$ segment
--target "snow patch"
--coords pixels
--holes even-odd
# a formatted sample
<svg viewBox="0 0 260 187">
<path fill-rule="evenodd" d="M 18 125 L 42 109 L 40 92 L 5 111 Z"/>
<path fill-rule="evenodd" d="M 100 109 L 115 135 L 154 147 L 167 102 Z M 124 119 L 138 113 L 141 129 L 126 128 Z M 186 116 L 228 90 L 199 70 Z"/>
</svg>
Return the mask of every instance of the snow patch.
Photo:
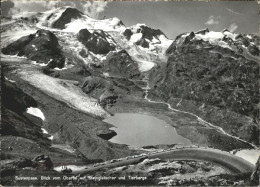
<svg viewBox="0 0 260 187">
<path fill-rule="evenodd" d="M 52 59 L 50 59 L 47 63 L 47 64 L 51 62 L 52 61 L 54 60 Z"/>
<path fill-rule="evenodd" d="M 236 39 L 237 34 L 234 34 L 228 31 L 225 31 L 224 33 L 227 37 L 232 39 L 234 42 Z"/>
<path fill-rule="evenodd" d="M 30 114 L 40 118 L 44 121 L 45 119 L 45 117 L 42 111 L 38 108 L 33 107 L 29 107 L 29 109 L 28 107 L 26 112 Z"/>
<path fill-rule="evenodd" d="M 45 134 L 50 135 L 46 129 L 42 128 L 41 129 L 43 134 Z M 49 140 L 53 140 L 54 136 L 53 137 L 52 135 L 48 137 Z"/>
<path fill-rule="evenodd" d="M 64 144 L 53 144 L 51 147 L 57 148 L 63 150 L 64 150 L 70 153 L 74 153 L 76 150 L 72 147 L 70 145 Z"/>
<path fill-rule="evenodd" d="M 252 36 L 250 35 L 245 35 L 250 39 L 252 39 Z"/>
<path fill-rule="evenodd" d="M 5 80 L 6 80 L 12 83 L 15 83 L 16 81 L 9 79 L 6 77 L 5 76 Z"/>
<path fill-rule="evenodd" d="M 70 169 L 74 172 L 84 170 L 86 169 L 86 166 L 82 166 L 72 165 L 68 165 L 66 166 L 60 166 L 54 167 L 54 171 L 55 170 L 59 172 L 61 172 L 64 168 L 65 167 L 69 168 Z"/>
<path fill-rule="evenodd" d="M 139 70 L 142 72 L 146 72 L 152 69 L 155 65 L 155 63 L 153 62 L 142 60 L 138 60 L 139 63 L 138 64 Z"/>
<path fill-rule="evenodd" d="M 47 64 L 43 63 L 37 63 L 37 61 L 32 61 L 31 60 L 32 64 L 44 67 L 45 66 L 47 66 Z"/>
<path fill-rule="evenodd" d="M 36 46 L 34 45 L 31 46 L 34 48 L 35 52 L 36 51 L 38 50 Z"/>
<path fill-rule="evenodd" d="M 136 33 L 132 35 L 130 41 L 130 42 L 135 43 L 139 41 L 142 37 L 143 36 L 142 33 Z"/>
<path fill-rule="evenodd" d="M 232 33 L 225 31 L 224 33 L 220 32 L 211 31 L 204 34 L 205 35 L 201 34 L 197 34 L 196 33 L 195 38 L 199 40 L 202 39 L 202 40 L 210 42 L 211 44 L 218 45 L 222 47 L 232 49 L 226 42 L 222 41 L 222 38 L 225 36 L 227 36 L 231 38 L 235 38 Z"/>
<path fill-rule="evenodd" d="M 48 134 L 48 132 L 43 128 L 41 128 L 41 129 L 43 133 L 44 134 Z"/>
<path fill-rule="evenodd" d="M 105 72 L 102 74 L 106 77 L 109 77 L 109 73 Z"/>
<path fill-rule="evenodd" d="M 198 39 L 202 39 L 206 41 L 213 42 L 215 42 L 217 40 L 221 40 L 224 36 L 224 34 L 220 32 L 211 31 L 206 33 L 204 34 L 206 35 L 200 34 L 196 34 L 196 36 Z"/>
</svg>

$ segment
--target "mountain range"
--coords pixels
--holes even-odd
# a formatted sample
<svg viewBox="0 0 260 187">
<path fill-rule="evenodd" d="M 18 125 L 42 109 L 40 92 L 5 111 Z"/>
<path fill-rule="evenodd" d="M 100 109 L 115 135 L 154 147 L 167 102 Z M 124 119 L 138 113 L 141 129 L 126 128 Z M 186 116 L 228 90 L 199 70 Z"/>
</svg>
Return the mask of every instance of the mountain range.
<svg viewBox="0 0 260 187">
<path fill-rule="evenodd" d="M 128 27 L 118 18 L 112 18 L 100 20 L 93 19 L 74 8 L 64 7 L 39 13 L 25 12 L 9 17 L 1 17 L 1 98 L 2 117 L 1 138 L 4 159 L 14 159 L 13 165 L 4 166 L 3 172 L 7 175 L 6 184 L 14 184 L 8 182 L 8 177 L 17 171 L 17 158 L 37 156 L 40 152 L 50 155 L 55 165 L 61 162 L 90 163 L 127 156 L 142 152 L 142 149 L 130 149 L 127 145 L 114 143 L 107 141 L 118 134 L 111 129 L 111 125 L 101 120 L 118 112 L 130 112 L 147 113 L 158 116 L 171 122 L 179 134 L 188 139 L 195 145 L 211 147 L 227 151 L 238 149 L 250 149 L 260 145 L 260 37 L 254 34 L 243 34 L 233 33 L 226 29 L 220 32 L 212 31 L 207 29 L 181 34 L 174 39 L 170 39 L 159 29 L 155 29 L 143 24 L 138 24 Z M 38 108 L 43 112 L 46 119 L 42 120 L 38 117 L 27 112 L 29 107 Z M 167 103 L 177 110 L 186 111 L 181 114 L 167 110 L 162 103 Z M 193 117 L 196 115 L 207 121 L 210 126 Z M 29 152 L 24 153 L 24 147 L 29 147 Z M 152 100 L 157 102 L 148 102 L 147 97 Z M 219 131 L 220 127 L 226 134 Z"/>
</svg>

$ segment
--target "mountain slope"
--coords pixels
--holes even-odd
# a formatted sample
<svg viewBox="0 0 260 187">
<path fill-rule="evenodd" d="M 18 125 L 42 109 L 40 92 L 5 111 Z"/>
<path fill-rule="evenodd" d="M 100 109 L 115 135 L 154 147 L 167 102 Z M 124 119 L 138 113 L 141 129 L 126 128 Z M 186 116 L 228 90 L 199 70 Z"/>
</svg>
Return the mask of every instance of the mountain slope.
<svg viewBox="0 0 260 187">
<path fill-rule="evenodd" d="M 216 124 L 225 128 L 232 133 L 249 141 L 259 144 L 260 137 L 259 130 L 260 126 L 259 121 L 260 99 L 259 94 L 260 86 L 259 81 L 260 77 L 260 73 L 259 49 L 254 43 L 250 42 L 250 36 L 233 34 L 228 31 L 216 32 L 206 30 L 195 33 L 189 33 L 178 36 L 171 46 L 167 49 L 168 61 L 164 68 L 157 72 L 154 71 L 156 88 L 156 92 L 159 97 L 169 101 L 174 98 L 180 98 L 185 102 L 196 102 L 193 104 L 201 106 L 194 110 L 198 113 L 201 113 L 211 120 Z M 220 116 L 220 112 L 223 117 L 212 117 L 215 116 Z"/>
<path fill-rule="evenodd" d="M 122 132 L 112 130 L 112 125 L 102 121 L 115 113 L 135 113 L 154 116 L 166 122 L 168 126 L 159 126 L 158 131 L 167 127 L 186 139 L 189 144 L 229 151 L 237 149 L 253 148 L 260 143 L 260 81 L 260 37 L 250 34 L 236 34 L 226 30 L 219 32 L 204 30 L 179 35 L 175 40 L 168 39 L 160 29 L 154 29 L 144 24 L 137 24 L 127 28 L 119 18 L 112 18 L 100 20 L 93 19 L 74 8 L 65 7 L 38 13 L 21 13 L 9 19 L 5 18 L 1 24 L 1 62 L 3 66 L 2 87 L 2 120 L 1 133 L 3 142 L 4 160 L 1 164 L 8 168 L 8 163 L 21 157 L 31 159 L 39 154 L 44 154 L 51 157 L 55 166 L 71 165 L 76 170 L 95 163 L 108 160 L 112 163 L 126 156 L 137 158 L 140 162 L 128 167 L 116 168 L 105 173 L 109 176 L 120 173 L 124 176 L 136 175 L 147 176 L 149 181 L 144 180 L 142 184 L 168 184 L 175 185 L 174 179 L 180 184 L 192 185 L 193 180 L 197 180 L 193 185 L 215 184 L 206 182 L 209 176 L 214 176 L 219 168 L 207 163 L 179 161 L 175 163 L 155 160 L 156 161 L 143 160 L 146 156 L 139 157 L 132 154 L 160 152 L 171 147 L 181 148 L 175 145 L 151 145 L 143 147 L 133 147 L 108 140 Z M 23 174 L 48 175 L 54 176 L 53 171 L 37 170 L 30 168 L 19 168 L 19 173 L 9 173 L 7 177 Z M 31 115 L 26 111 L 29 107 L 37 107 L 45 117 L 41 119 Z M 139 129 L 139 134 L 133 134 L 129 131 L 130 136 L 142 136 L 149 131 Z M 79 185 L 91 184 L 88 180 Z M 206 177 L 200 181 L 197 175 Z M 128 184 L 129 181 L 122 180 L 123 185 Z M 105 170 L 99 171 L 103 177 Z M 94 186 L 100 182 L 93 181 Z M 14 185 L 10 181 L 7 185 Z M 176 144 L 181 144 L 179 139 Z"/>
</svg>

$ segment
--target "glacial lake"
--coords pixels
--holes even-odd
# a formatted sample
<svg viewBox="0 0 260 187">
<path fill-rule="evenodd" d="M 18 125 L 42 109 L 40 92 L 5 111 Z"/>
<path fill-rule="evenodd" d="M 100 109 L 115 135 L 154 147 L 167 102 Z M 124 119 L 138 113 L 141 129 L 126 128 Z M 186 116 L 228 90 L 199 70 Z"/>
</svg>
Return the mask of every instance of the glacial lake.
<svg viewBox="0 0 260 187">
<path fill-rule="evenodd" d="M 104 121 L 115 126 L 109 129 L 116 131 L 117 135 L 110 139 L 111 142 L 121 144 L 126 144 L 130 146 L 146 146 L 150 145 L 169 144 L 183 144 L 187 145 L 191 144 L 189 140 L 177 134 L 175 128 L 171 126 L 164 121 L 155 117 L 147 115 L 134 113 L 116 113 L 115 115 L 105 119 Z"/>
</svg>

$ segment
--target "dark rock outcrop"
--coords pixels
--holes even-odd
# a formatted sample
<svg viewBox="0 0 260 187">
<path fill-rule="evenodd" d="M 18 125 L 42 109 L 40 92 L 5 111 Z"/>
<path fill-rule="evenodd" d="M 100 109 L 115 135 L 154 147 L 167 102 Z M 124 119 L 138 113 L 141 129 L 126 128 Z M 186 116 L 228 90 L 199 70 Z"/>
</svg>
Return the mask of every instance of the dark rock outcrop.
<svg viewBox="0 0 260 187">
<path fill-rule="evenodd" d="M 62 174 L 63 173 L 67 173 L 65 174 L 72 173 L 72 169 L 69 168 L 65 166 L 61 169 Z"/>
<path fill-rule="evenodd" d="M 82 90 L 87 94 L 88 94 L 99 89 L 109 88 L 111 86 L 109 82 L 99 77 L 92 76 L 88 76 L 90 77 L 87 77 L 84 81 L 82 85 Z"/>
<path fill-rule="evenodd" d="M 49 156 L 41 155 L 37 156 L 32 160 L 33 164 L 32 162 L 32 167 L 40 168 L 45 169 L 49 169 L 53 168 L 53 164 Z"/>
<path fill-rule="evenodd" d="M 115 75 L 130 78 L 134 78 L 139 76 L 140 74 L 139 70 L 138 69 L 138 64 L 134 61 L 132 59 L 128 53 L 124 50 L 121 50 L 121 51 L 113 53 L 110 55 L 108 55 L 107 59 L 103 62 L 102 67 L 104 72 L 107 72 L 111 74 L 111 75 Z"/>
<path fill-rule="evenodd" d="M 78 40 L 82 42 L 87 41 L 91 38 L 92 34 L 86 29 L 83 29 L 79 31 L 78 36 Z"/>
<path fill-rule="evenodd" d="M 135 43 L 138 45 L 142 46 L 144 48 L 149 48 L 149 42 L 145 41 L 147 40 L 143 38 L 137 42 Z"/>
<path fill-rule="evenodd" d="M 237 35 L 235 39 L 239 41 L 240 40 L 244 46 L 245 45 L 247 48 L 250 44 L 250 42 L 241 34 L 238 35 L 238 37 Z"/>
<path fill-rule="evenodd" d="M 109 105 L 113 105 L 116 101 L 118 97 L 118 95 L 111 89 L 109 90 L 105 90 L 105 92 L 103 92 L 99 99 L 99 103 L 103 106 Z"/>
<path fill-rule="evenodd" d="M 107 39 L 108 36 L 107 35 L 104 31 L 101 30 L 95 31 L 91 34 L 87 29 L 83 29 L 81 30 L 80 30 L 77 37 L 78 39 L 87 49 L 95 54 L 106 54 L 115 49 L 115 45 L 110 43 L 109 42 Z"/>
<path fill-rule="evenodd" d="M 53 23 L 52 27 L 55 28 L 61 29 L 65 29 L 65 25 L 71 22 L 72 19 L 76 19 L 82 17 L 83 13 L 74 8 L 67 8 L 62 14 L 58 20 Z"/>
<path fill-rule="evenodd" d="M 36 124 L 24 115 L 24 113 L 28 107 L 37 107 L 37 102 L 30 96 L 26 94 L 20 89 L 16 87 L 17 86 L 3 79 L 1 81 L 1 126 L 0 130 L 1 136 L 17 136 L 24 137 L 36 141 L 40 144 L 45 145 L 49 145 L 51 141 L 44 137 L 42 133 L 41 128 L 42 123 L 40 122 Z"/>
<path fill-rule="evenodd" d="M 47 67 L 43 67 L 42 70 L 42 72 L 47 75 L 54 77 L 59 77 L 60 76 L 59 72 L 56 71 L 46 66 Z"/>
<path fill-rule="evenodd" d="M 166 37 L 164 33 L 160 30 L 158 29 L 154 29 L 149 27 L 145 25 L 140 25 L 138 29 L 137 28 L 136 33 L 141 33 L 142 35 L 142 37 L 134 44 L 139 45 L 145 48 L 149 48 L 149 42 L 146 40 L 152 41 L 154 38 L 158 40 L 159 42 L 159 36 L 162 35 Z M 130 40 L 131 36 L 134 34 L 132 30 L 130 29 L 126 29 L 123 33 L 127 40 Z"/>
<path fill-rule="evenodd" d="M 150 40 L 154 39 L 153 38 L 153 37 L 158 38 L 158 36 L 163 35 L 165 36 L 163 32 L 159 29 L 154 29 L 144 25 L 142 25 L 141 24 L 140 29 L 137 30 L 137 33 L 141 33 L 143 34 L 143 38 Z"/>
<path fill-rule="evenodd" d="M 209 29 L 207 27 L 206 29 L 196 32 L 196 34 L 200 34 L 204 35 L 209 32 Z"/>
<path fill-rule="evenodd" d="M 123 35 L 128 39 L 126 40 L 130 40 L 130 39 L 133 34 L 133 33 L 130 29 L 126 29 L 123 33 Z"/>
<path fill-rule="evenodd" d="M 77 68 L 73 69 L 74 71 L 72 72 L 76 72 L 75 73 L 85 77 L 87 77 L 91 75 L 91 72 L 90 72 L 88 67 L 85 65 L 81 65 L 83 66 L 75 67 Z"/>
<path fill-rule="evenodd" d="M 95 98 L 98 99 L 98 104 L 99 104 L 103 106 L 109 105 L 113 105 L 116 101 L 118 98 L 118 94 L 115 92 L 114 87 L 115 86 L 113 82 L 104 78 L 90 76 L 86 78 L 82 86 L 82 89 L 85 93 L 90 95 Z"/>
<path fill-rule="evenodd" d="M 248 48 L 249 52 L 253 55 L 255 56 L 259 56 L 260 52 L 260 50 L 254 45 L 249 45 Z"/>
<path fill-rule="evenodd" d="M 106 132 L 103 131 L 97 132 L 97 136 L 98 136 L 103 139 L 106 140 L 108 140 L 117 135 L 117 133 L 116 132 L 112 130 L 109 130 Z"/>
<path fill-rule="evenodd" d="M 56 67 L 60 68 L 64 67 L 65 58 L 59 45 L 57 37 L 51 32 L 50 31 L 41 29 L 42 30 L 38 30 L 35 34 L 31 34 L 27 36 L 25 36 L 10 44 L 6 47 L 2 49 L 2 53 L 8 55 L 13 55 L 24 56 L 28 58 L 30 60 L 38 62 L 36 63 L 41 63 L 48 64 L 47 66 L 51 68 L 55 68 Z"/>
<path fill-rule="evenodd" d="M 37 103 L 33 98 L 26 94 L 15 85 L 7 81 L 3 81 L 5 82 L 2 82 L 2 102 L 1 104 L 8 109 L 13 111 L 19 114 L 25 112 L 28 107 L 37 107 Z"/>
</svg>

